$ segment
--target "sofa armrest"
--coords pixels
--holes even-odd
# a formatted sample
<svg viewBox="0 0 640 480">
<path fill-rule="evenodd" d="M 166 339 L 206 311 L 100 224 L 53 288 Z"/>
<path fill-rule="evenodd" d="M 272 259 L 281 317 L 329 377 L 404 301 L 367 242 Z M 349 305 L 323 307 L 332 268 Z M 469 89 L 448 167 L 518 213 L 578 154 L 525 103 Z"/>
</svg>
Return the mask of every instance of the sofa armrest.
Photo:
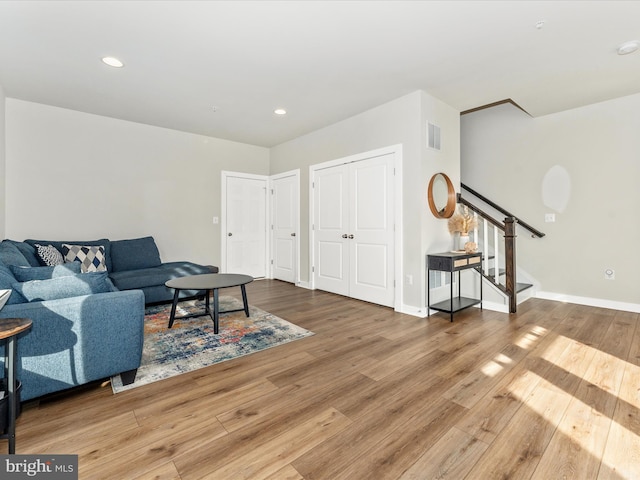
<svg viewBox="0 0 640 480">
<path fill-rule="evenodd" d="M 124 371 L 136 369 L 140 363 L 142 351 L 144 328 L 144 295 L 140 289 L 120 292 L 112 292 L 47 301 L 7 305 L 0 312 L 0 318 L 30 318 L 33 322 L 31 330 L 21 335 L 18 340 L 18 377 L 22 383 L 22 400 L 24 400 L 107 377 Z"/>
</svg>

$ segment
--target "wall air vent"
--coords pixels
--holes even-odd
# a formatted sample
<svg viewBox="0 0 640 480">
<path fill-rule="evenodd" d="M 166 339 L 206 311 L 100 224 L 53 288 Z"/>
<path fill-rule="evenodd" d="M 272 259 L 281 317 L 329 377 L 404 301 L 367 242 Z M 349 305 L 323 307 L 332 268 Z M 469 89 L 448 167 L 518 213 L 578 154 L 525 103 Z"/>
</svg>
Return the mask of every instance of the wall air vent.
<svg viewBox="0 0 640 480">
<path fill-rule="evenodd" d="M 429 122 L 427 124 L 427 144 L 428 148 L 440 151 L 441 149 L 441 131 L 440 127 Z"/>
</svg>

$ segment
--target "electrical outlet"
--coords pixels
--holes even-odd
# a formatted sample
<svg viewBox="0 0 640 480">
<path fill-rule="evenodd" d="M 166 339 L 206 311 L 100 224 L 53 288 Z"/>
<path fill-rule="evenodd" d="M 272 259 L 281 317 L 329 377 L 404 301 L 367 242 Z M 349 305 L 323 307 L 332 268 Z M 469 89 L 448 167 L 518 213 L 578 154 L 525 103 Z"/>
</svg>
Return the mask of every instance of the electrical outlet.
<svg viewBox="0 0 640 480">
<path fill-rule="evenodd" d="M 409 285 L 413 285 L 413 276 L 411 275 L 406 275 L 406 284 Z"/>
<path fill-rule="evenodd" d="M 552 223 L 556 221 L 556 218 L 554 213 L 546 213 L 545 216 L 545 222 L 548 223 Z"/>
<path fill-rule="evenodd" d="M 615 270 L 614 270 L 610 268 L 606 268 L 604 274 L 604 278 L 607 280 L 615 280 Z"/>
<path fill-rule="evenodd" d="M 216 225 L 219 223 L 219 217 L 215 216 L 213 218 L 213 224 Z"/>
</svg>

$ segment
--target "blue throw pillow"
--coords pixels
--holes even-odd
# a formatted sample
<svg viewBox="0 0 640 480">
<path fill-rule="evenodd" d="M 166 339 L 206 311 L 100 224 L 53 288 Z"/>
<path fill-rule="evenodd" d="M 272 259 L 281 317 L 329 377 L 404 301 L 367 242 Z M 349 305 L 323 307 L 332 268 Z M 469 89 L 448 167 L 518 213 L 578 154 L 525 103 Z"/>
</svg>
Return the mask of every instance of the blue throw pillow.
<svg viewBox="0 0 640 480">
<path fill-rule="evenodd" d="M 94 272 L 90 273 L 77 274 L 46 280 L 34 280 L 22 283 L 13 283 L 12 288 L 19 293 L 30 302 L 39 301 L 53 300 L 91 294 L 110 292 L 112 287 L 108 281 L 107 272 Z"/>
<path fill-rule="evenodd" d="M 38 259 L 36 252 L 35 247 L 25 242 L 16 241 L 7 239 L 6 241 L 14 245 L 22 254 L 30 265 L 35 267 L 41 265 Z"/>
<path fill-rule="evenodd" d="M 0 261 L 6 265 L 10 265 L 31 266 L 29 262 L 16 246 L 11 241 L 7 240 L 3 240 L 0 244 Z"/>
<path fill-rule="evenodd" d="M 81 266 L 80 262 L 73 262 L 54 266 L 33 267 L 8 266 L 15 278 L 14 282 L 25 282 L 35 280 L 44 280 L 77 274 L 81 273 Z"/>
<path fill-rule="evenodd" d="M 13 284 L 17 281 L 10 269 L 4 265 L 0 265 L 0 289 L 13 289 Z M 14 290 L 6 303 L 8 304 L 26 303 L 26 299 L 19 293 Z"/>
<path fill-rule="evenodd" d="M 132 270 L 136 270 L 160 266 L 162 262 L 160 258 L 159 252 L 153 237 L 150 236 L 141 238 L 125 240 L 111 241 L 111 258 L 114 272 Z"/>
</svg>

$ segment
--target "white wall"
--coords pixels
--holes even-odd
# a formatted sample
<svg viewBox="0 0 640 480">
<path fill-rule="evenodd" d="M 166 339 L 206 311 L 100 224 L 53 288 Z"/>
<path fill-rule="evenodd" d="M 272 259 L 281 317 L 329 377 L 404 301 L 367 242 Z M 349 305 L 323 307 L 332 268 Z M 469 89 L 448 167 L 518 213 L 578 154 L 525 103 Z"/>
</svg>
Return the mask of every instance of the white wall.
<svg viewBox="0 0 640 480">
<path fill-rule="evenodd" d="M 5 238 L 5 187 L 6 183 L 5 178 L 6 178 L 5 173 L 6 157 L 5 146 L 6 142 L 5 137 L 5 108 L 6 98 L 2 87 L 0 84 L 0 238 Z"/>
<path fill-rule="evenodd" d="M 6 237 L 18 240 L 26 238 L 63 239 L 92 239 L 106 237 L 114 240 L 150 235 L 155 236 L 163 261 L 186 260 L 207 264 L 220 265 L 220 229 L 212 221 L 213 215 L 220 216 L 220 171 L 227 170 L 258 174 L 269 174 L 269 149 L 94 115 L 8 98 L 6 102 L 6 209 Z"/>
<path fill-rule="evenodd" d="M 301 168 L 301 257 L 300 276 L 302 281 L 309 281 L 309 170 L 309 166 L 401 143 L 403 154 L 403 200 L 404 276 L 410 275 L 413 279 L 412 286 L 405 283 L 403 303 L 423 311 L 425 294 L 424 275 L 425 264 L 424 255 L 433 238 L 439 238 L 441 243 L 445 244 L 446 224 L 427 218 L 426 188 L 431 175 L 438 171 L 453 172 L 453 177 L 457 178 L 459 161 L 458 112 L 423 92 L 415 92 L 345 120 L 277 146 L 271 149 L 271 174 L 281 173 L 296 168 Z M 446 144 L 437 158 L 426 152 L 426 127 L 423 120 L 428 117 L 442 126 Z"/>
<path fill-rule="evenodd" d="M 634 95 L 533 119 L 509 104 L 464 115 L 461 122 L 462 140 L 461 165 L 462 181 L 548 235 L 541 239 L 533 239 L 519 232 L 517 246 L 518 264 L 540 282 L 542 291 L 553 294 L 634 304 L 640 304 L 640 291 L 637 280 L 640 269 L 640 257 L 634 253 L 636 240 L 640 237 L 639 207 L 640 203 L 640 135 L 640 95 Z M 604 280 L 605 268 L 615 268 L 615 280 Z M 544 223 L 545 213 L 556 213 L 556 223 Z"/>
</svg>

